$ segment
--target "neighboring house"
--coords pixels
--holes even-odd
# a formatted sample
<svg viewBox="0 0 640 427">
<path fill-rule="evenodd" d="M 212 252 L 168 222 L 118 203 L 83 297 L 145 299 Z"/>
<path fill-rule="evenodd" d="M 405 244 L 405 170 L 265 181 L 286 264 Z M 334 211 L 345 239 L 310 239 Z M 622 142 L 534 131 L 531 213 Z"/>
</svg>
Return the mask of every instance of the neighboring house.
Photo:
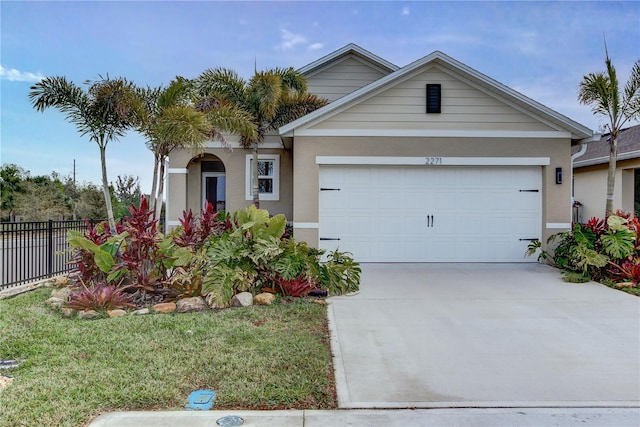
<svg viewBox="0 0 640 427">
<path fill-rule="evenodd" d="M 283 213 L 293 222 L 294 236 L 316 247 L 351 251 L 357 260 L 367 262 L 508 262 L 532 260 L 523 258 L 528 243 L 571 227 L 571 146 L 593 135 L 590 129 L 530 99 L 437 50 L 401 69 L 352 43 L 301 69 L 308 79 L 310 90 L 333 101 L 328 105 L 281 128 L 278 135 L 271 136 L 260 148 L 261 206 L 273 213 Z M 212 142 L 202 155 L 195 156 L 186 150 L 170 154 L 168 186 L 168 224 L 175 227 L 183 209 L 198 210 L 205 198 L 230 211 L 250 205 L 250 151 L 236 148 L 231 152 Z"/>
<path fill-rule="evenodd" d="M 582 216 L 581 221 L 585 222 L 593 217 L 604 218 L 607 188 L 607 180 L 609 157 L 609 134 L 605 134 L 597 141 L 586 144 L 586 151 L 581 151 L 579 146 L 574 146 L 572 150 L 574 154 L 573 168 L 574 176 L 574 200 L 582 204 Z M 640 184 L 640 124 L 620 131 L 618 138 L 618 152 L 617 157 L 613 207 L 614 211 L 618 209 L 635 215 L 637 209 L 635 204 L 640 202 L 639 192 Z"/>
</svg>

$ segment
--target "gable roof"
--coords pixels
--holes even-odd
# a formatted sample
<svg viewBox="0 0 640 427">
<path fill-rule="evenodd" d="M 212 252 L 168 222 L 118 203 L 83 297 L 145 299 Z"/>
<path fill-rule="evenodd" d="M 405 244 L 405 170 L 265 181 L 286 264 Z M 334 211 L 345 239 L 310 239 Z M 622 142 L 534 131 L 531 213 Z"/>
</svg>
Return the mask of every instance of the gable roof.
<svg viewBox="0 0 640 427">
<path fill-rule="evenodd" d="M 324 67 L 332 63 L 348 56 L 353 55 L 361 59 L 375 67 L 379 68 L 387 72 L 393 72 L 399 69 L 399 67 L 384 59 L 372 53 L 353 43 L 351 43 L 343 47 L 322 57 L 315 61 L 299 69 L 298 71 L 306 76 L 311 75 L 320 70 Z"/>
<path fill-rule="evenodd" d="M 578 140 L 592 136 L 593 132 L 588 128 L 508 87 L 439 51 L 435 51 L 430 54 L 403 67 L 382 78 L 282 127 L 279 130 L 281 137 L 291 137 L 296 129 L 308 127 L 340 112 L 369 98 L 409 76 L 414 72 L 419 71 L 424 67 L 432 64 L 436 64 L 456 74 L 476 86 L 497 97 L 507 101 L 534 116 L 541 118 L 557 127 L 570 133 L 573 140 Z"/>
<path fill-rule="evenodd" d="M 599 164 L 605 164 L 609 162 L 609 145 L 608 141 L 610 134 L 608 133 L 602 135 L 599 140 L 588 144 L 585 153 L 574 160 L 574 168 L 584 167 Z M 617 148 L 618 149 L 617 160 L 624 160 L 640 158 L 640 125 L 636 125 L 628 128 L 622 129 L 618 135 Z M 580 147 L 574 146 L 571 153 L 576 153 Z"/>
</svg>

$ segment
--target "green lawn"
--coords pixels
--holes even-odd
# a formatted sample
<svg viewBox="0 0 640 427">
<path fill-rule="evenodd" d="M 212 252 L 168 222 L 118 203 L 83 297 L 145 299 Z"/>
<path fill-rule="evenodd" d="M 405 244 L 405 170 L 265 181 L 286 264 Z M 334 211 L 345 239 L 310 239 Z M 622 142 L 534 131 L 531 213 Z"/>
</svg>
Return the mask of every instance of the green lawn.
<svg viewBox="0 0 640 427">
<path fill-rule="evenodd" d="M 0 359 L 27 359 L 18 368 L 3 372 L 15 378 L 11 386 L 0 392 L 0 426 L 82 426 L 99 413 L 114 410 L 136 410 L 147 409 L 182 410 L 190 392 L 199 389 L 214 389 L 217 395 L 214 409 L 231 408 L 256 409 L 313 408 L 323 409 L 336 408 L 335 386 L 332 372 L 325 307 L 305 301 L 200 313 L 138 316 L 93 320 L 65 319 L 44 305 L 51 289 L 40 289 L 10 299 L 0 300 Z"/>
</svg>

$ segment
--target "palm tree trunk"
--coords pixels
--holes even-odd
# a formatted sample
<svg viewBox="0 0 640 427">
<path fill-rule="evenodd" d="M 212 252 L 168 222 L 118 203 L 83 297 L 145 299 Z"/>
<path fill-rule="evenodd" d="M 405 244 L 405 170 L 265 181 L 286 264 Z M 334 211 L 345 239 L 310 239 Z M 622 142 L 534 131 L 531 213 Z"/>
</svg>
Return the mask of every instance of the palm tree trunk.
<svg viewBox="0 0 640 427">
<path fill-rule="evenodd" d="M 111 195 L 110 191 L 107 177 L 106 160 L 106 145 L 103 143 L 99 143 L 102 177 L 103 193 L 105 198 L 105 202 L 107 210 L 108 221 L 112 234 L 115 235 L 116 233 L 115 222 L 112 205 L 111 199 Z"/>
<path fill-rule="evenodd" d="M 152 187 L 149 199 L 149 206 L 153 209 L 154 209 L 156 200 L 158 173 L 158 162 L 159 162 L 157 154 L 154 154 L 154 166 L 152 182 Z"/>
<path fill-rule="evenodd" d="M 259 208 L 259 196 L 258 163 L 258 147 L 255 143 L 253 147 L 252 170 L 252 185 L 253 205 L 257 208 Z"/>
<path fill-rule="evenodd" d="M 610 136 L 611 137 L 610 146 L 609 164 L 607 180 L 607 193 L 606 202 L 605 217 L 609 217 L 613 212 L 613 204 L 615 181 L 616 168 L 617 148 L 617 136 L 612 132 Z"/>
<path fill-rule="evenodd" d="M 160 219 L 162 208 L 164 187 L 165 173 L 165 159 L 162 155 L 158 160 L 160 165 L 159 174 L 159 178 L 155 209 L 155 219 L 158 220 Z"/>
</svg>

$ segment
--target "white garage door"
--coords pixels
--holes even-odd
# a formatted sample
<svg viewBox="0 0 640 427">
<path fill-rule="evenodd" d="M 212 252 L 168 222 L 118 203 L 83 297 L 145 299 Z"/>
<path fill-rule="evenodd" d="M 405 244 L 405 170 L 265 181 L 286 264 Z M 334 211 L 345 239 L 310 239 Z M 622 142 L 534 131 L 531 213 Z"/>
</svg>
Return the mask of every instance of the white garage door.
<svg viewBox="0 0 640 427">
<path fill-rule="evenodd" d="M 363 262 L 519 262 L 536 260 L 524 257 L 529 240 L 541 238 L 541 167 L 451 167 L 445 166 L 429 168 L 413 166 L 334 166 L 322 165 L 320 169 L 319 224 L 320 248 L 330 250 L 336 249 L 352 252 L 357 260 Z"/>
</svg>

